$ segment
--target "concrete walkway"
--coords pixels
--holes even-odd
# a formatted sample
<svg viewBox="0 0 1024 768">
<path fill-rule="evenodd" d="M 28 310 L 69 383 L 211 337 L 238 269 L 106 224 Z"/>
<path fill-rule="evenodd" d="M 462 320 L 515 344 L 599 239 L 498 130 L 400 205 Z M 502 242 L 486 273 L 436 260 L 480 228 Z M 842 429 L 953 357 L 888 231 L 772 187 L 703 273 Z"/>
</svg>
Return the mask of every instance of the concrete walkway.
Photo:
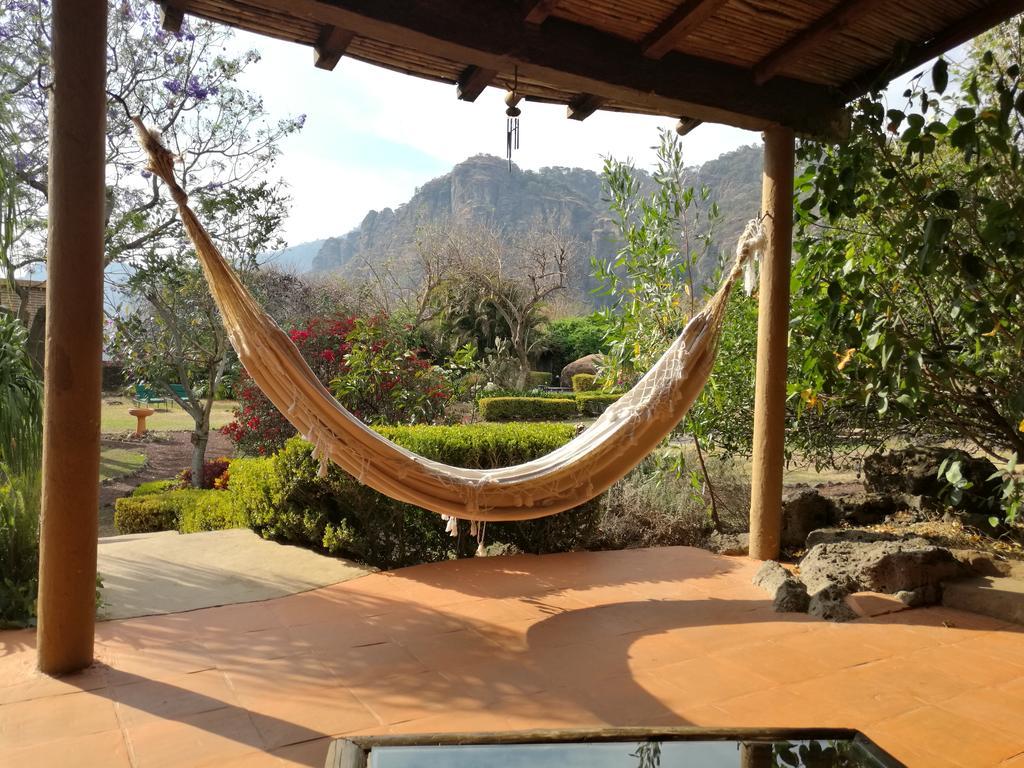
<svg viewBox="0 0 1024 768">
<path fill-rule="evenodd" d="M 111 619 L 180 612 L 209 607 L 264 600 L 306 591 L 362 576 L 374 570 L 352 561 L 324 556 L 300 547 L 284 545 L 262 539 L 252 531 L 239 529 L 180 535 L 174 531 L 100 538 L 98 550 L 98 568 L 103 582 L 101 618 Z"/>
</svg>

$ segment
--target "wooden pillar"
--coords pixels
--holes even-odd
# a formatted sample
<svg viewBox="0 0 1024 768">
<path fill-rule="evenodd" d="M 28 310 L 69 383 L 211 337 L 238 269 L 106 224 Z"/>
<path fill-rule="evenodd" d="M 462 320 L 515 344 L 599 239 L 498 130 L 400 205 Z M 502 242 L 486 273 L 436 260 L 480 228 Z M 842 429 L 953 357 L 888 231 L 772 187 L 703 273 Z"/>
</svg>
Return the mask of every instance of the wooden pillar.
<svg viewBox="0 0 1024 768">
<path fill-rule="evenodd" d="M 95 607 L 101 385 L 106 94 L 106 0 L 53 0 L 52 43 L 53 83 L 50 106 L 49 219 L 47 265 L 47 312 L 45 359 L 42 492 L 38 616 L 38 663 L 40 670 L 53 675 L 77 670 L 92 663 Z"/>
<path fill-rule="evenodd" d="M 762 197 L 767 243 L 761 266 L 759 289 L 758 333 L 753 444 L 752 491 L 750 517 L 750 556 L 760 560 L 775 559 L 779 553 L 781 528 L 781 504 L 784 461 L 784 444 L 789 308 L 789 289 L 792 245 L 793 179 L 795 156 L 795 138 L 792 129 L 774 126 L 764 133 L 764 164 Z"/>
</svg>

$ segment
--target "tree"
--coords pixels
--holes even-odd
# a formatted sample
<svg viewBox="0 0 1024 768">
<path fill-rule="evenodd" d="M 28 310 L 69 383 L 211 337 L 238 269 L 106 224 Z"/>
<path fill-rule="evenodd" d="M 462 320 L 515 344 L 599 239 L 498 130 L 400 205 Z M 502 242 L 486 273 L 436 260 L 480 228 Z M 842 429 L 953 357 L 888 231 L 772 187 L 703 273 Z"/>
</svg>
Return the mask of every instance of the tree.
<svg viewBox="0 0 1024 768">
<path fill-rule="evenodd" d="M 494 228 L 464 226 L 452 229 L 448 236 L 449 262 L 454 268 L 448 284 L 449 312 L 465 304 L 469 297 L 476 318 L 489 322 L 488 314 L 491 310 L 507 331 L 509 346 L 518 363 L 517 388 L 527 387 L 531 367 L 530 360 L 543 336 L 540 331 L 544 319 L 545 302 L 565 289 L 578 245 L 575 240 L 554 229 L 538 225 L 523 233 L 504 233 Z"/>
<path fill-rule="evenodd" d="M 196 262 L 170 261 L 151 265 L 134 273 L 126 286 L 130 309 L 113 320 L 113 331 L 108 345 L 131 378 L 169 394 L 193 419 L 191 474 L 193 487 L 201 487 L 210 427 L 210 416 L 217 391 L 229 363 L 231 352 L 226 332 L 201 270 Z"/>
<path fill-rule="evenodd" d="M 181 177 L 199 214 L 229 256 L 252 253 L 253 244 L 272 245 L 286 195 L 281 186 L 267 182 L 266 172 L 276 159 L 280 139 L 300 128 L 304 118 L 269 121 L 258 97 L 237 87 L 238 76 L 259 57 L 253 50 L 236 56 L 225 52 L 232 33 L 223 26 L 188 20 L 177 35 L 161 30 L 158 7 L 147 0 L 123 0 L 111 7 L 108 37 L 108 124 L 106 261 L 131 261 L 150 253 L 179 253 L 182 249 L 183 233 L 173 205 L 156 180 L 144 170 L 146 160 L 137 145 L 128 113 L 137 111 L 146 122 L 162 132 L 164 140 L 182 160 Z M 12 149 L 19 186 L 18 201 L 25 230 L 13 246 L 9 273 L 26 271 L 45 260 L 45 214 L 47 193 L 50 5 L 46 0 L 20 0 L 0 10 L 0 93 L 9 94 L 12 116 Z"/>
<path fill-rule="evenodd" d="M 809 397 L 827 410 L 871 408 L 861 426 L 867 436 L 888 428 L 936 439 L 968 439 L 995 456 L 1024 455 L 1024 234 L 1024 188 L 1021 184 L 1024 114 L 1020 23 L 1013 21 L 977 43 L 964 67 L 957 68 L 940 59 L 931 70 L 930 87 L 920 75 L 904 94 L 905 103 L 889 109 L 878 92 L 856 103 L 851 140 L 842 145 L 806 143 L 800 148 L 806 171 L 799 177 L 795 321 L 809 343 L 800 368 Z"/>
</svg>

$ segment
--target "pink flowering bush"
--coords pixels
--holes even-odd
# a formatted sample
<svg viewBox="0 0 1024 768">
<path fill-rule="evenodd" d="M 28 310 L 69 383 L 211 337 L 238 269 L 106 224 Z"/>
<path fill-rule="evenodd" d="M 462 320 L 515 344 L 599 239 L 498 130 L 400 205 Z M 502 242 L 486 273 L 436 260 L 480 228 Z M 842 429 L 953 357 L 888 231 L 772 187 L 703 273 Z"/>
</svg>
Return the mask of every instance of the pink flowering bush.
<svg viewBox="0 0 1024 768">
<path fill-rule="evenodd" d="M 422 351 L 415 344 L 412 326 L 403 326 L 383 314 L 367 318 L 313 318 L 303 327 L 289 331 L 289 336 L 316 375 L 354 415 L 369 424 L 389 424 L 431 423 L 440 417 L 451 395 L 451 387 L 443 373 L 422 356 Z M 279 450 L 296 431 L 244 371 L 236 389 L 239 402 L 234 421 L 222 428 L 222 432 L 232 440 L 242 452 L 252 455 L 269 455 Z"/>
</svg>

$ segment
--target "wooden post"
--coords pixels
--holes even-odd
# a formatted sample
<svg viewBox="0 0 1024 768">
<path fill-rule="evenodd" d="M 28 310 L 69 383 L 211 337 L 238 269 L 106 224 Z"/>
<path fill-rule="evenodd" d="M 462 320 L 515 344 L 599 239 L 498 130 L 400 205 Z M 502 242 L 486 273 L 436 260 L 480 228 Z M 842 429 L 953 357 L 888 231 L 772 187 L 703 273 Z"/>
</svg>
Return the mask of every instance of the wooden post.
<svg viewBox="0 0 1024 768">
<path fill-rule="evenodd" d="M 755 383 L 755 400 L 749 553 L 752 558 L 766 560 L 778 557 L 780 545 L 782 484 L 784 464 L 784 441 L 789 311 L 789 289 L 792 243 L 792 211 L 795 144 L 794 132 L 789 128 L 773 127 L 764 132 L 765 147 L 762 197 L 767 243 L 761 266 L 759 293 L 757 361 Z"/>
<path fill-rule="evenodd" d="M 106 0 L 54 0 L 52 23 L 53 88 L 50 105 L 49 218 L 47 266 L 47 314 L 45 360 L 40 575 L 38 609 L 38 666 L 44 673 L 59 674 L 82 668 L 92 663 L 95 608 L 101 381 L 105 183 L 106 73 Z"/>
</svg>

